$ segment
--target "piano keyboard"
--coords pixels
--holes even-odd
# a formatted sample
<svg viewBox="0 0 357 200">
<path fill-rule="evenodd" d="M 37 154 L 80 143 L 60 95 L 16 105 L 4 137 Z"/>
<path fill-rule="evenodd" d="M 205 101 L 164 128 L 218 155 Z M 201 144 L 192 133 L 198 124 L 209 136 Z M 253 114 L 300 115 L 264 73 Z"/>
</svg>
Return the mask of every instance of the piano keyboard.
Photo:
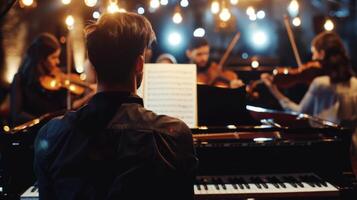
<svg viewBox="0 0 357 200">
<path fill-rule="evenodd" d="M 222 197 L 226 198 L 230 196 L 239 198 L 256 197 L 265 197 L 269 198 L 276 197 L 294 197 L 302 195 L 306 197 L 311 196 L 339 196 L 339 190 L 329 182 L 325 181 L 313 174 L 284 174 L 282 175 L 263 175 L 255 176 L 257 175 L 248 176 L 250 175 L 238 176 L 200 176 L 196 178 L 196 182 L 194 186 L 194 191 L 196 199 L 206 199 L 212 197 L 219 198 L 217 197 Z"/>
<path fill-rule="evenodd" d="M 302 195 L 305 197 L 322 196 L 339 196 L 339 190 L 330 183 L 313 174 L 281 174 L 279 175 L 263 175 L 225 176 L 200 176 L 196 177 L 196 181 L 194 188 L 195 199 L 223 198 L 234 197 L 240 198 L 257 197 L 294 197 Z M 32 186 L 22 194 L 20 200 L 39 200 L 38 188 L 36 186 Z"/>
</svg>

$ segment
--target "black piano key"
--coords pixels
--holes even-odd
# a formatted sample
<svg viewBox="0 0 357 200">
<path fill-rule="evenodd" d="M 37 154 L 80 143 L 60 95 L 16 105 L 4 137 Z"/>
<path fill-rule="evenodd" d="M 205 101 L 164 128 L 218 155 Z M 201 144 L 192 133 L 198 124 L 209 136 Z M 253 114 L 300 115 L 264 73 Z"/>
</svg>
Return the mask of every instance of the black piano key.
<svg viewBox="0 0 357 200">
<path fill-rule="evenodd" d="M 201 185 L 197 184 L 199 185 L 196 185 L 198 190 L 201 190 Z"/>
<path fill-rule="evenodd" d="M 36 191 L 37 191 L 37 187 L 33 187 L 31 190 L 32 193 Z"/>
</svg>

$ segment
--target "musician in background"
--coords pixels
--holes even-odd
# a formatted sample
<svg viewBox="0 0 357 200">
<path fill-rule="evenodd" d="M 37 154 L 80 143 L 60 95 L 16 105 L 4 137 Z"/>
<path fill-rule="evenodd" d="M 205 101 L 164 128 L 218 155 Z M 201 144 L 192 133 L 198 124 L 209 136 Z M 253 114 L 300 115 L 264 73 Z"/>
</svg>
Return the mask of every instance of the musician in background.
<svg viewBox="0 0 357 200">
<path fill-rule="evenodd" d="M 307 92 L 299 104 L 294 103 L 279 91 L 278 87 L 274 83 L 274 76 L 267 74 L 262 74 L 261 78 L 270 90 L 273 95 L 279 100 L 279 102 L 284 109 L 308 114 L 333 122 L 354 127 L 357 123 L 357 79 L 354 75 L 346 50 L 341 39 L 336 33 L 330 32 L 322 32 L 313 39 L 311 48 L 313 60 L 319 61 L 323 76 L 319 76 L 314 79 L 313 80 Z"/>
<path fill-rule="evenodd" d="M 48 33 L 42 33 L 33 41 L 27 50 L 25 57 L 14 78 L 11 86 L 10 103 L 11 120 L 13 125 L 17 125 L 28 121 L 47 113 L 53 112 L 66 109 L 67 90 L 63 89 L 52 91 L 46 90 L 40 82 L 40 78 L 46 76 L 53 76 L 55 72 L 61 71 L 58 66 L 60 61 L 59 59 L 61 51 L 59 42 L 54 36 Z M 72 105 L 74 109 L 78 108 L 88 101 L 89 99 L 94 93 L 92 92 L 84 96 L 73 96 L 74 100 Z"/>
<path fill-rule="evenodd" d="M 189 58 L 190 62 L 197 65 L 197 84 L 211 85 L 221 87 L 237 88 L 245 84 L 238 78 L 237 74 L 232 71 L 228 70 L 223 70 L 222 67 L 215 63 L 210 61 L 209 56 L 210 52 L 210 48 L 209 44 L 205 38 L 201 37 L 193 37 L 190 42 L 188 48 L 185 55 Z"/>
<path fill-rule="evenodd" d="M 164 54 L 162 54 L 157 58 L 156 63 L 164 63 L 173 64 L 177 64 L 177 60 L 176 59 L 173 55 L 166 53 Z"/>
<path fill-rule="evenodd" d="M 34 166 L 38 181 L 40 199 L 45 200 L 59 199 L 63 200 L 86 199 L 98 200 L 109 199 L 124 199 L 137 200 L 141 199 L 170 200 L 193 200 L 193 191 L 194 173 L 197 162 L 194 152 L 191 130 L 181 120 L 167 116 L 158 115 L 144 108 L 142 99 L 135 94 L 142 81 L 145 51 L 156 37 L 149 21 L 139 14 L 126 13 L 103 14 L 97 22 L 87 27 L 86 33 L 88 56 L 96 71 L 98 83 L 98 91 L 87 105 L 75 112 L 69 112 L 61 119 L 57 118 L 51 121 L 41 129 L 35 142 L 35 159 Z"/>
</svg>

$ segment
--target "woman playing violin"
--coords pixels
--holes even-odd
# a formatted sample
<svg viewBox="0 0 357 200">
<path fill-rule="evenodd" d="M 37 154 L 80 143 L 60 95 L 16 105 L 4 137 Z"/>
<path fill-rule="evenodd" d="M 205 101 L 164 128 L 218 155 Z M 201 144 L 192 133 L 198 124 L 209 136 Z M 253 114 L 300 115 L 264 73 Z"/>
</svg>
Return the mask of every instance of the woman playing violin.
<svg viewBox="0 0 357 200">
<path fill-rule="evenodd" d="M 43 33 L 38 36 L 31 44 L 27 50 L 25 57 L 18 71 L 14 77 L 11 89 L 11 120 L 13 125 L 20 124 L 40 116 L 46 113 L 62 110 L 66 108 L 67 102 L 67 92 L 65 89 L 53 90 L 48 90 L 41 84 L 40 79 L 43 77 L 53 77 L 61 71 L 58 66 L 59 62 L 59 57 L 61 52 L 58 40 L 52 35 L 48 33 Z M 75 109 L 83 105 L 95 93 L 91 92 L 86 95 L 73 97 L 74 100 L 71 107 Z"/>
<path fill-rule="evenodd" d="M 197 83 L 200 84 L 211 85 L 221 87 L 226 87 L 235 88 L 239 87 L 243 85 L 242 81 L 238 78 L 237 74 L 232 71 L 228 70 L 222 70 L 222 67 L 215 63 L 209 62 L 210 46 L 205 38 L 201 38 L 193 37 L 186 52 L 186 56 L 190 59 L 190 62 L 197 65 Z"/>
<path fill-rule="evenodd" d="M 357 122 L 357 78 L 354 76 L 346 50 L 341 39 L 336 33 L 330 32 L 322 32 L 313 39 L 311 48 L 313 56 L 312 59 L 318 61 L 319 65 L 316 66 L 323 75 L 315 77 L 312 81 L 307 92 L 299 104 L 294 103 L 280 92 L 273 75 L 267 74 L 262 74 L 261 78 L 274 96 L 279 100 L 279 102 L 284 109 L 313 115 L 323 119 L 338 123 L 348 122 Z"/>
</svg>

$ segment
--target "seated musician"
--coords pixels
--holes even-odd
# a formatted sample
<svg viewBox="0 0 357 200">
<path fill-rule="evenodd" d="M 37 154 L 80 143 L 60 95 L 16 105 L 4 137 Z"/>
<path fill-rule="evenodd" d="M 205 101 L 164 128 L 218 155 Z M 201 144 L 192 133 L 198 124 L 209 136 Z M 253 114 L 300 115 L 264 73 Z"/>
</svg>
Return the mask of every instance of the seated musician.
<svg viewBox="0 0 357 200">
<path fill-rule="evenodd" d="M 210 61 L 209 56 L 210 52 L 210 48 L 209 44 L 205 38 L 199 37 L 193 37 L 190 42 L 187 50 L 186 55 L 189 59 L 191 63 L 197 64 L 197 80 L 198 84 L 211 85 L 221 87 L 237 88 L 245 84 L 240 80 L 235 72 L 228 70 L 223 70 L 222 67 L 215 63 Z"/>
<path fill-rule="evenodd" d="M 48 76 L 52 77 L 54 74 L 61 73 L 61 71 L 58 66 L 59 62 L 59 58 L 61 51 L 59 42 L 54 36 L 48 33 L 42 33 L 32 43 L 27 50 L 25 57 L 17 73 L 14 77 L 11 87 L 11 93 L 10 97 L 11 101 L 10 105 L 11 118 L 12 124 L 17 125 L 28 121 L 47 113 L 53 112 L 66 109 L 66 100 L 67 90 L 62 89 L 51 91 L 44 88 L 40 81 L 41 77 Z M 90 97 L 95 93 L 90 91 L 87 95 L 77 96 L 72 97 L 74 100 L 72 106 L 74 108 L 78 108 L 88 101 Z"/>
<path fill-rule="evenodd" d="M 38 181 L 40 199 L 45 200 L 74 200 L 91 199 L 95 200 L 112 199 L 126 199 L 134 200 L 145 199 L 166 200 L 170 199 L 185 200 L 193 199 L 193 189 L 194 173 L 197 163 L 197 159 L 194 154 L 191 130 L 181 120 L 167 116 L 158 115 L 144 108 L 142 99 L 135 94 L 142 81 L 145 51 L 156 37 L 150 23 L 147 19 L 134 13 L 103 14 L 95 24 L 89 25 L 86 29 L 86 35 L 89 60 L 93 65 L 97 75 L 98 85 L 98 91 L 93 97 L 88 104 L 77 111 L 68 113 L 62 118 L 53 119 L 41 129 L 35 142 L 35 157 L 34 166 Z"/>
<path fill-rule="evenodd" d="M 278 88 L 274 83 L 274 76 L 267 74 L 262 74 L 261 78 L 268 87 L 272 93 L 279 101 L 281 105 L 284 109 L 308 114 L 337 123 L 342 123 L 354 124 L 357 120 L 357 79 L 354 75 L 351 66 L 346 50 L 341 39 L 336 33 L 330 32 L 323 32 L 315 37 L 312 42 L 312 48 L 313 60 L 318 60 L 320 63 L 321 69 L 325 75 L 316 77 L 312 82 L 307 92 L 299 104 L 294 103 L 280 92 Z"/>
</svg>

